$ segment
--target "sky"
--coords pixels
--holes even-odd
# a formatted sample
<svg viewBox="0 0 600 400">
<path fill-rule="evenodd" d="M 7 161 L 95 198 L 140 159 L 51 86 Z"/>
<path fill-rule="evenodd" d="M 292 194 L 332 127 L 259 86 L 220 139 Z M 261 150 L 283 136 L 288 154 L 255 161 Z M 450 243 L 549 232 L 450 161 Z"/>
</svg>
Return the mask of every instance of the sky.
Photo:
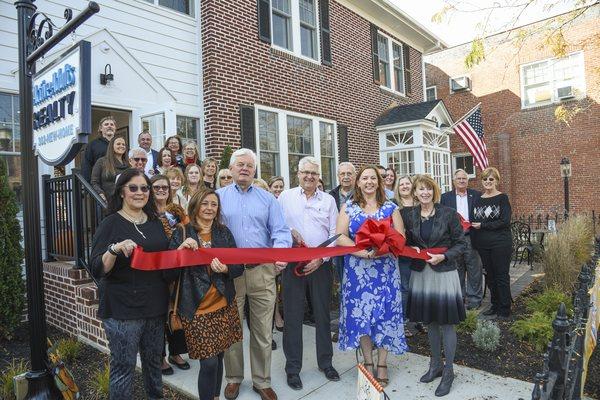
<svg viewBox="0 0 600 400">
<path fill-rule="evenodd" d="M 446 0 L 388 0 L 416 20 L 447 43 L 450 47 L 471 41 L 480 31 L 477 26 L 486 19 L 488 12 L 463 12 L 451 14 L 444 22 L 438 23 L 431 22 L 431 17 L 444 8 Z M 547 1 L 537 0 L 522 14 L 515 26 L 520 26 L 569 11 L 573 8 L 574 0 L 553 0 Z M 520 8 L 503 7 L 495 10 L 486 30 L 488 34 L 506 30 L 513 23 Z M 473 0 L 471 1 L 460 1 L 460 7 L 467 9 L 491 7 L 495 4 L 505 5 L 525 2 L 527 0 Z M 549 3 L 554 5 L 550 11 L 546 9 Z M 456 0 L 452 3 L 457 4 Z"/>
</svg>

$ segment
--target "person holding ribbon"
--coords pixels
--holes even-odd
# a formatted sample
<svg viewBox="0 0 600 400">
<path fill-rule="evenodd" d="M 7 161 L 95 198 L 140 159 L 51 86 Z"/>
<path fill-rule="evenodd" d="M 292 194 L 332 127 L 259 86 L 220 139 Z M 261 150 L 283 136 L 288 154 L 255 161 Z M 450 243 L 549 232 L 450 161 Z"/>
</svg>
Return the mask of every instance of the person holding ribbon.
<svg viewBox="0 0 600 400">
<path fill-rule="evenodd" d="M 161 364 L 165 320 L 168 306 L 168 286 L 162 271 L 140 271 L 131 267 L 131 256 L 135 248 L 139 246 L 150 252 L 167 250 L 169 242 L 159 219 L 153 193 L 150 189 L 150 181 L 143 170 L 127 169 L 117 179 L 115 191 L 109 201 L 108 216 L 100 223 L 92 242 L 90 269 L 93 276 L 99 280 L 99 300 L 98 317 L 102 319 L 110 353 L 110 374 L 109 391 L 111 400 L 128 400 L 133 398 L 133 382 L 138 348 L 140 353 L 146 395 L 148 399 L 163 399 L 162 387 Z"/>
<path fill-rule="evenodd" d="M 374 368 L 372 353 L 373 344 L 377 349 L 377 380 L 383 386 L 388 385 L 387 359 L 388 351 L 398 355 L 408 351 L 404 332 L 401 290 L 401 281 L 395 258 L 390 254 L 377 254 L 377 249 L 365 249 L 345 256 L 344 263 L 339 330 L 339 346 L 341 350 L 361 348 L 363 354 L 365 367 L 373 374 Z M 404 226 L 398 208 L 393 202 L 386 200 L 383 178 L 378 172 L 377 167 L 369 165 L 362 168 L 357 175 L 355 192 L 352 199 L 342 205 L 337 222 L 337 233 L 341 235 L 337 243 L 342 246 L 354 246 L 354 238 L 361 227 L 368 219 L 381 220 L 391 220 L 392 229 L 404 235 Z"/>
<path fill-rule="evenodd" d="M 236 294 L 234 279 L 242 275 L 244 271 L 243 265 L 231 264 L 223 264 L 218 258 L 214 258 L 209 265 L 200 265 L 182 268 L 179 283 L 179 300 L 176 312 L 180 315 L 189 353 L 190 359 L 200 359 L 200 368 L 198 379 L 198 388 L 200 400 L 212 400 L 219 397 L 222 381 L 224 352 L 233 344 L 242 340 L 242 329 L 235 300 Z M 169 247 L 173 249 L 224 248 L 235 248 L 236 244 L 233 234 L 221 221 L 221 207 L 219 197 L 212 189 L 203 188 L 192 196 L 188 205 L 190 223 L 184 227 L 175 229 Z"/>
<path fill-rule="evenodd" d="M 457 342 L 455 325 L 466 318 L 456 261 L 462 256 L 466 247 L 465 238 L 459 217 L 454 209 L 438 204 L 441 196 L 439 185 L 428 175 L 417 175 L 413 181 L 413 192 L 419 203 L 408 212 L 405 217 L 407 244 L 421 252 L 428 248 L 445 248 L 443 254 L 434 254 L 433 250 L 427 254 L 430 258 L 426 261 L 413 258 L 410 266 L 412 270 L 410 279 L 408 305 L 408 316 L 410 321 L 428 324 L 428 336 L 431 353 L 429 370 L 420 378 L 420 382 L 429 383 L 441 376 L 441 381 L 435 392 L 435 396 L 443 396 L 449 393 L 454 379 L 453 364 Z M 444 343 L 445 366 L 442 361 L 442 338 Z"/>
</svg>

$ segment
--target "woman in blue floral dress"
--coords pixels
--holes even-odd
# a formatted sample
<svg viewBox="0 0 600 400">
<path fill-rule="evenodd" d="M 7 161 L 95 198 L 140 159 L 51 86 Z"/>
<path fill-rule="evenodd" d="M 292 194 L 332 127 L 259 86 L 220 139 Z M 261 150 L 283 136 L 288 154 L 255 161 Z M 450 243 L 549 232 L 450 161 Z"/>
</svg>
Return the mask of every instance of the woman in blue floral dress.
<svg viewBox="0 0 600 400">
<path fill-rule="evenodd" d="M 372 345 L 377 348 L 377 380 L 384 386 L 388 384 L 387 365 L 387 353 L 401 354 L 407 351 L 403 317 L 401 290 L 401 280 L 394 256 L 390 254 L 379 256 L 375 255 L 377 249 L 364 250 L 345 256 L 339 329 L 339 346 L 341 350 L 361 348 L 364 358 L 364 365 L 369 371 L 373 371 Z M 337 233 L 343 234 L 338 240 L 338 245 L 353 245 L 356 233 L 367 219 L 381 220 L 391 218 L 394 228 L 404 235 L 404 228 L 397 206 L 393 203 L 386 200 L 383 181 L 375 166 L 365 166 L 358 173 L 354 198 L 342 206 L 337 223 Z"/>
</svg>

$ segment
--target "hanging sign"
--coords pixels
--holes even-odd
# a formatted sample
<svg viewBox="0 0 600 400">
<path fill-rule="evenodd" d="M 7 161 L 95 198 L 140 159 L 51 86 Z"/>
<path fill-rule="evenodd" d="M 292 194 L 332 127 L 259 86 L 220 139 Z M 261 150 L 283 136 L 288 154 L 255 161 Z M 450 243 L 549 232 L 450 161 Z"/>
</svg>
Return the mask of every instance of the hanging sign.
<svg viewBox="0 0 600 400">
<path fill-rule="evenodd" d="M 56 166 L 68 164 L 87 141 L 87 137 L 91 131 L 91 42 L 81 41 L 65 52 L 56 60 L 36 74 L 33 79 L 33 145 L 37 154 L 45 164 Z"/>
</svg>

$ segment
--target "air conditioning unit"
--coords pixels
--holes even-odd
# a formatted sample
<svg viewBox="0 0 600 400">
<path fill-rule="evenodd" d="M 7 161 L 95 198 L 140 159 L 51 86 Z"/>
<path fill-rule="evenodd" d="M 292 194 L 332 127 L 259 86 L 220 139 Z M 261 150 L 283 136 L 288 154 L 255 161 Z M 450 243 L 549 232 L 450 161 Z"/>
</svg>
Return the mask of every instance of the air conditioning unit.
<svg viewBox="0 0 600 400">
<path fill-rule="evenodd" d="M 557 88 L 557 97 L 559 100 L 570 99 L 575 97 L 575 91 L 573 87 L 571 86 L 565 86 L 563 87 Z"/>
<path fill-rule="evenodd" d="M 451 78 L 450 81 L 451 91 L 456 92 L 466 90 L 470 90 L 471 86 L 470 78 L 466 76 L 460 76 L 462 77 Z"/>
</svg>

